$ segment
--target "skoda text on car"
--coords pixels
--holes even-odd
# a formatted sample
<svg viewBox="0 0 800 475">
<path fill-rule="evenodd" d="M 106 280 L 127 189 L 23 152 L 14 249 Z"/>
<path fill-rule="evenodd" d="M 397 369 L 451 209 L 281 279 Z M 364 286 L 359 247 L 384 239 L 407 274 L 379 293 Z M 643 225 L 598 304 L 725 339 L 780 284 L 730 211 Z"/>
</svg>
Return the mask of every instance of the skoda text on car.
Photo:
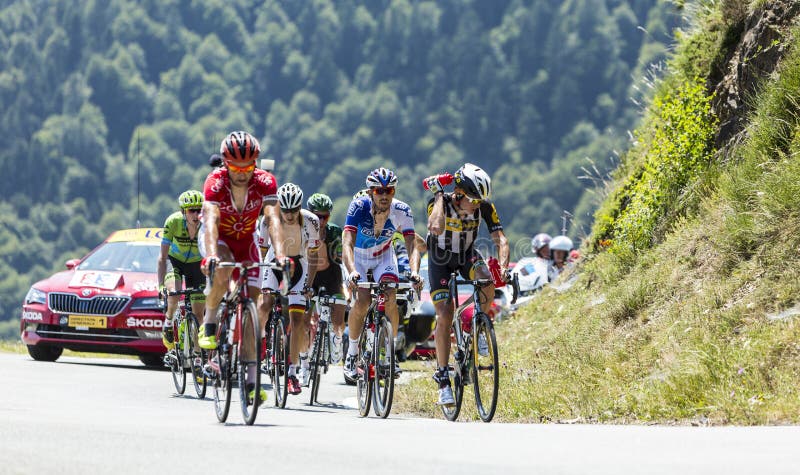
<svg viewBox="0 0 800 475">
<path fill-rule="evenodd" d="M 157 227 L 115 231 L 101 244 L 82 259 L 73 259 L 66 262 L 67 269 L 32 285 L 23 302 L 21 324 L 21 337 L 33 359 L 43 361 L 56 361 L 64 349 L 90 352 L 137 355 L 148 366 L 162 366 L 162 356 L 166 350 L 161 341 L 163 315 L 158 293 L 156 265 L 160 247 L 162 230 Z"/>
</svg>

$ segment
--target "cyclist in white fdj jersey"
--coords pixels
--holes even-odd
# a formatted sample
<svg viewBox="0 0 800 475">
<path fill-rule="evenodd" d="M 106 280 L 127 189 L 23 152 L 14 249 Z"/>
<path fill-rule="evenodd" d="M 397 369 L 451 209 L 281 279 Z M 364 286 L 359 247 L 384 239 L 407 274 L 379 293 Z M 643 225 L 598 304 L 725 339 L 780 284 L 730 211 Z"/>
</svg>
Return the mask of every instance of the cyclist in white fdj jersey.
<svg viewBox="0 0 800 475">
<path fill-rule="evenodd" d="M 347 214 L 343 236 L 343 262 L 348 273 L 348 283 L 353 284 L 366 281 L 367 272 L 371 271 L 376 282 L 388 281 L 399 282 L 397 261 L 392 243 L 392 237 L 397 230 L 403 233 L 410 255 L 411 280 L 419 284 L 420 280 L 418 273 L 420 257 L 414 242 L 414 228 L 413 217 L 410 207 L 404 202 L 394 199 L 397 183 L 397 178 L 394 172 L 385 168 L 374 169 L 367 177 L 368 196 L 355 199 L 351 202 Z M 351 379 L 356 378 L 356 362 L 358 343 L 367 311 L 371 302 L 370 290 L 358 288 L 356 292 L 356 300 L 350 312 L 348 326 L 350 339 L 344 368 L 345 376 Z M 387 291 L 385 306 L 387 315 L 390 319 L 395 337 L 397 332 L 399 317 L 394 288 Z M 399 374 L 400 368 L 395 366 L 395 374 Z"/>
</svg>

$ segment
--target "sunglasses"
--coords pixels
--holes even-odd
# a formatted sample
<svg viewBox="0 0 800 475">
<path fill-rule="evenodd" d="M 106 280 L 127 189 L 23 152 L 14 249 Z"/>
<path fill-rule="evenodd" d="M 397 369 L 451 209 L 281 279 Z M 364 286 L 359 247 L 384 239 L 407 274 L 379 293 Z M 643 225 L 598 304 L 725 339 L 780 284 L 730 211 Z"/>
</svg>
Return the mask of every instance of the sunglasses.
<svg viewBox="0 0 800 475">
<path fill-rule="evenodd" d="M 256 166 L 254 162 L 249 165 L 243 166 L 235 166 L 231 161 L 226 161 L 226 166 L 230 172 L 239 173 L 248 173 L 253 172 Z"/>
<path fill-rule="evenodd" d="M 199 213 L 201 212 L 201 208 L 190 208 L 185 210 L 188 212 L 193 213 Z"/>
<path fill-rule="evenodd" d="M 373 193 L 379 195 L 391 195 L 395 193 L 395 188 L 393 187 L 375 187 L 377 188 L 372 188 Z"/>
<path fill-rule="evenodd" d="M 460 201 L 466 197 L 469 201 L 471 204 L 475 204 L 475 205 L 479 204 L 483 201 L 479 199 L 468 198 L 463 194 L 454 194 L 454 196 L 453 196 L 456 201 Z"/>
<path fill-rule="evenodd" d="M 330 214 L 321 214 L 315 213 L 316 216 L 321 220 L 325 220 L 329 218 L 330 216 Z"/>
<path fill-rule="evenodd" d="M 299 212 L 301 208 L 302 207 L 297 207 L 289 209 L 281 208 L 280 211 L 286 214 L 295 213 Z"/>
</svg>

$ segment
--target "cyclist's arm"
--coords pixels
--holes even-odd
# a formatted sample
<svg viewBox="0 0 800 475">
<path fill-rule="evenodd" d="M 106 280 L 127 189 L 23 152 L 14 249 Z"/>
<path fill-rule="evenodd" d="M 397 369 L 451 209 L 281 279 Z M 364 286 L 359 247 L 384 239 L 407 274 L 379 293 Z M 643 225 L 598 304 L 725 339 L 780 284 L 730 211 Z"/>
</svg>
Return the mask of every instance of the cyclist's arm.
<svg viewBox="0 0 800 475">
<path fill-rule="evenodd" d="M 157 278 L 158 286 L 164 285 L 164 281 L 166 273 L 168 255 L 170 247 L 171 246 L 167 243 L 162 242 L 161 244 L 160 251 L 157 263 Z"/>
<path fill-rule="evenodd" d="M 205 201 L 203 205 L 204 241 L 205 240 L 206 257 L 218 255 L 218 247 L 219 233 L 218 228 L 220 217 L 220 210 L 218 204 Z"/>
<path fill-rule="evenodd" d="M 354 250 L 356 234 L 355 232 L 348 230 L 344 230 L 342 236 L 342 257 L 343 263 L 348 274 L 351 274 L 355 270 L 354 257 Z"/>
<path fill-rule="evenodd" d="M 502 230 L 498 230 L 491 233 L 491 237 L 498 251 L 498 260 L 501 267 L 504 270 L 508 269 L 509 259 L 509 246 L 507 238 Z"/>
<path fill-rule="evenodd" d="M 436 194 L 433 202 L 428 204 L 428 220 L 427 227 L 431 234 L 437 236 L 441 235 L 445 229 L 444 197 L 442 192 Z"/>
<path fill-rule="evenodd" d="M 277 202 L 270 204 L 266 204 L 264 208 L 264 219 L 268 233 L 269 239 L 276 259 L 286 257 L 286 254 L 284 250 L 284 243 L 279 238 L 281 234 L 279 229 L 280 225 L 279 207 Z"/>
<path fill-rule="evenodd" d="M 416 233 L 412 234 L 405 234 L 404 237 L 406 248 L 408 251 L 409 264 L 411 272 L 418 274 L 419 270 L 420 259 L 420 255 L 417 247 L 415 244 L 416 237 Z"/>
</svg>

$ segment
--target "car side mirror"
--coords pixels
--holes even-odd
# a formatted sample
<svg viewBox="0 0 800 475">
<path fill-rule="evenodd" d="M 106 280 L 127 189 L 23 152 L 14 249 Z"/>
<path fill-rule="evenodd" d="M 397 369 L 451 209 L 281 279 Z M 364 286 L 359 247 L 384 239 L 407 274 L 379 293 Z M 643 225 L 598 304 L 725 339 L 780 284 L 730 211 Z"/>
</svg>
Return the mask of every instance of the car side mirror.
<svg viewBox="0 0 800 475">
<path fill-rule="evenodd" d="M 71 270 L 75 268 L 80 262 L 80 259 L 71 259 L 66 261 L 65 265 L 67 269 Z"/>
</svg>

